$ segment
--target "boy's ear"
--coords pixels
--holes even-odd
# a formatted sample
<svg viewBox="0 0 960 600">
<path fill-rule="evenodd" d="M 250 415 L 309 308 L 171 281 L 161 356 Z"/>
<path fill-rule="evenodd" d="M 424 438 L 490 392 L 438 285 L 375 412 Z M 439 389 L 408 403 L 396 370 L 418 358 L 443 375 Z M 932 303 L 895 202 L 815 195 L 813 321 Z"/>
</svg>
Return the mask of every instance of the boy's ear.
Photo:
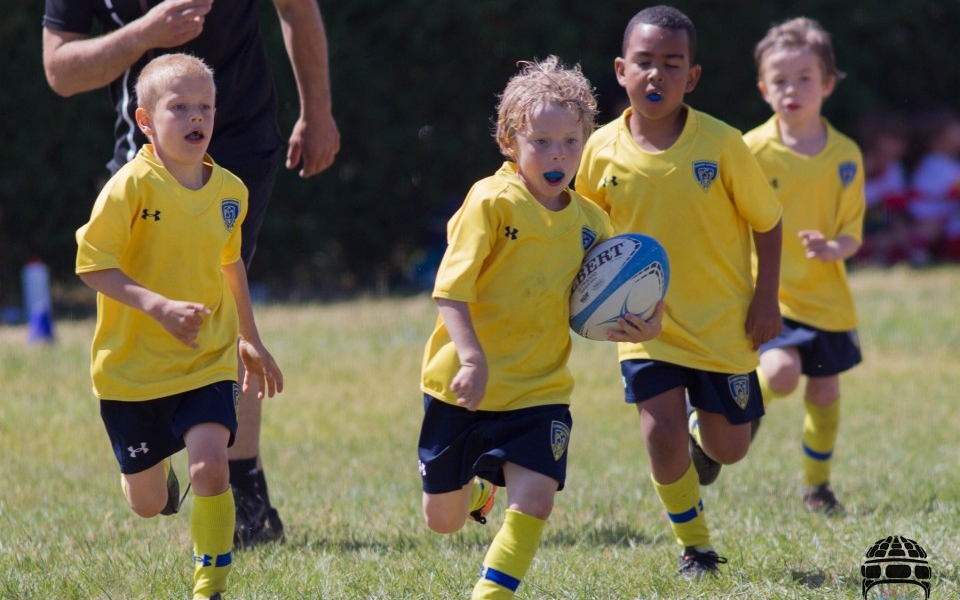
<svg viewBox="0 0 960 600">
<path fill-rule="evenodd" d="M 702 71 L 702 67 L 698 64 L 693 64 L 688 71 L 685 93 L 691 93 L 695 89 Z"/>
<path fill-rule="evenodd" d="M 135 119 L 139 128 L 147 136 L 152 136 L 153 131 L 152 124 L 149 113 L 143 108 L 138 107 L 135 112 Z"/>
<path fill-rule="evenodd" d="M 831 95 L 835 88 L 836 82 L 836 77 L 831 76 L 826 78 L 824 82 L 822 94 L 822 98 L 826 99 L 827 97 Z"/>
<path fill-rule="evenodd" d="M 762 79 L 758 79 L 757 83 L 757 87 L 762 97 L 765 101 L 767 97 L 767 88 Z"/>
</svg>

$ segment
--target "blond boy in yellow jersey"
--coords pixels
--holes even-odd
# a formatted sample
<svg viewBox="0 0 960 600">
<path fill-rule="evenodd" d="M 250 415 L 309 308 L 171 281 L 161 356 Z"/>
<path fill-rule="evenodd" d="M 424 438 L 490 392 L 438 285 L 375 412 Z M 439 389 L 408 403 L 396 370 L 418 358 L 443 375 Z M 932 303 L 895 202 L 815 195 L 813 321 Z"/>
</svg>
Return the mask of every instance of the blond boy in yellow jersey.
<svg viewBox="0 0 960 600">
<path fill-rule="evenodd" d="M 671 282 L 661 336 L 639 344 L 620 343 L 619 354 L 626 401 L 636 405 L 656 491 L 666 511 L 676 540 L 684 548 L 679 561 L 679 575 L 693 580 L 719 571 L 717 564 L 726 562 L 712 547 L 700 493 L 700 476 L 691 461 L 691 450 L 727 465 L 742 459 L 748 450 L 752 423 L 764 413 L 755 370 L 758 346 L 779 334 L 781 319 L 777 303 L 780 245 L 780 206 L 737 130 L 684 104 L 684 95 L 694 89 L 702 69 L 695 63 L 696 31 L 688 16 L 670 6 L 656 6 L 637 13 L 626 27 L 622 55 L 613 62 L 619 83 L 626 89 L 631 105 L 621 117 L 599 129 L 587 143 L 575 187 L 609 213 L 616 233 L 640 231 L 661 241 L 671 262 Z M 751 270 L 751 243 L 759 248 L 760 270 L 755 282 Z M 689 433 L 687 395 L 691 421 L 699 426 Z M 698 443 L 690 445 L 691 433 Z"/>
<path fill-rule="evenodd" d="M 863 160 L 856 144 L 831 126 L 821 115 L 822 104 L 843 74 L 837 70 L 830 38 L 817 22 L 807 18 L 795 18 L 771 28 L 755 49 L 760 92 L 775 113 L 769 120 L 744 136 L 783 204 L 784 237 L 779 299 L 784 321 L 783 334 L 761 348 L 759 373 L 766 400 L 791 393 L 798 385 L 801 374 L 807 376 L 804 398 L 806 414 L 802 435 L 803 502 L 807 509 L 832 514 L 844 512 L 830 485 L 831 462 L 839 425 L 840 374 L 862 361 L 856 330 L 857 314 L 843 261 L 855 254 L 861 245 L 865 205 Z"/>
<path fill-rule="evenodd" d="M 468 516 L 485 524 L 496 486 L 505 486 L 509 497 L 503 523 L 485 556 L 472 599 L 512 599 L 531 564 L 557 491 L 564 487 L 571 420 L 569 408 L 574 382 L 567 364 L 570 353 L 569 296 L 583 257 L 595 244 L 611 235 L 609 217 L 568 187 L 579 165 L 583 144 L 593 128 L 596 105 L 591 86 L 578 67 L 565 67 L 553 56 L 541 62 L 524 63 L 500 97 L 496 138 L 507 160 L 495 174 L 476 183 L 448 225 L 448 245 L 432 292 L 441 313 L 424 352 L 421 383 L 425 411 L 418 446 L 424 516 L 429 529 L 448 534 L 461 529 Z M 659 334 L 663 305 L 647 322 L 632 314 L 618 321 L 622 330 L 609 333 L 611 341 L 643 341 Z"/>
<path fill-rule="evenodd" d="M 137 124 L 151 141 L 107 183 L 95 203 L 89 221 L 77 231 L 78 248 L 76 270 L 82 280 L 97 291 L 98 316 L 92 346 L 93 391 L 100 399 L 101 414 L 121 470 L 124 493 L 131 508 L 142 517 L 177 513 L 181 500 L 169 457 L 185 447 L 194 499 L 189 528 L 193 541 L 194 599 L 221 598 L 231 566 L 235 511 L 226 454 L 237 428 L 236 406 L 241 389 L 237 382 L 237 349 L 246 369 L 243 390 L 258 382 L 261 398 L 283 391 L 282 373 L 261 341 L 252 312 L 244 266 L 240 256 L 240 227 L 246 211 L 247 190 L 238 178 L 215 164 L 206 151 L 213 128 L 216 93 L 212 71 L 199 59 L 185 54 L 166 54 L 145 66 L 137 82 Z"/>
</svg>

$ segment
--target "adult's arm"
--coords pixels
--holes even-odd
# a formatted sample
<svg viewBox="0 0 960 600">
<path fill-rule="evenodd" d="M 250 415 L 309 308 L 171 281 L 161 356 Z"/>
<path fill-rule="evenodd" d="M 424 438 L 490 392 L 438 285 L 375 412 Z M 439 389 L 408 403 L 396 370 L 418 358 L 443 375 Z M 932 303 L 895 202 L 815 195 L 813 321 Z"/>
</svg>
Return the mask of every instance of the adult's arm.
<svg viewBox="0 0 960 600">
<path fill-rule="evenodd" d="M 202 30 L 205 16 L 211 9 L 213 0 L 168 0 L 159 4 L 140 18 L 114 31 L 95 37 L 82 33 L 55 30 L 45 26 L 43 32 L 43 61 L 46 78 L 52 90 L 64 97 L 104 87 L 119 77 L 141 57 L 151 49 L 179 46 L 197 37 Z"/>
<path fill-rule="evenodd" d="M 286 167 L 292 170 L 301 165 L 299 176 L 306 178 L 321 172 L 332 164 L 340 146 L 340 135 L 332 113 L 329 71 L 327 38 L 321 15 L 316 0 L 274 0 L 287 52 L 297 85 L 300 107 L 300 114 L 289 139 Z"/>
</svg>

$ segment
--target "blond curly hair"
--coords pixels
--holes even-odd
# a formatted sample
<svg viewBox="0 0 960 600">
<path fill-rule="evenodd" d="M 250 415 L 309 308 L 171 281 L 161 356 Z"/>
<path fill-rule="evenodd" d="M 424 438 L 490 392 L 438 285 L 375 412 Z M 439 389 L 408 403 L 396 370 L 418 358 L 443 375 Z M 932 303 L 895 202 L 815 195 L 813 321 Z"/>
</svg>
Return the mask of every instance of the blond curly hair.
<svg viewBox="0 0 960 600">
<path fill-rule="evenodd" d="M 564 66 L 558 57 L 551 55 L 542 61 L 519 61 L 520 71 L 511 78 L 499 98 L 496 127 L 494 136 L 503 155 L 511 159 L 510 149 L 515 143 L 517 133 L 526 129 L 533 111 L 540 105 L 552 103 L 562 106 L 576 115 L 583 128 L 584 140 L 594 131 L 597 112 L 597 103 L 593 88 L 579 66 Z"/>
</svg>

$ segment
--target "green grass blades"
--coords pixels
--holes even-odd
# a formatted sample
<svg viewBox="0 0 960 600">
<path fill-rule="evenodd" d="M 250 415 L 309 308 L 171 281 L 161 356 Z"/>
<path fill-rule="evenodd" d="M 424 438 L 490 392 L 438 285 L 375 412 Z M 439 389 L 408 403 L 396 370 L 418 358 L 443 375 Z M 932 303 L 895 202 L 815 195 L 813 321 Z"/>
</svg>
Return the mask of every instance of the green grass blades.
<svg viewBox="0 0 960 600">
<path fill-rule="evenodd" d="M 860 599 L 864 554 L 877 540 L 896 534 L 918 541 L 928 553 L 933 576 L 931 598 L 960 598 L 960 475 L 960 411 L 956 410 L 960 351 L 960 272 L 940 267 L 928 270 L 858 271 L 851 276 L 860 311 L 864 363 L 844 376 L 841 431 L 835 454 L 833 487 L 849 511 L 845 518 L 829 519 L 803 511 L 799 491 L 802 391 L 773 403 L 747 459 L 724 469 L 716 484 L 703 489 L 703 500 L 717 551 L 729 559 L 722 576 L 691 584 L 675 576 L 679 553 L 651 484 L 635 409 L 623 403 L 614 345 L 575 338 L 571 366 L 577 378 L 567 489 L 559 493 L 537 557 L 517 596 L 528 599 Z M 443 536 L 429 532 L 421 519 L 416 444 L 422 410 L 418 376 L 423 345 L 437 316 L 433 302 L 425 294 L 412 298 L 362 299 L 344 303 L 258 306 L 257 315 L 263 337 L 285 372 L 285 393 L 265 401 L 263 451 L 272 497 L 284 520 L 288 541 L 236 553 L 227 599 L 423 599 L 468 597 L 484 554 L 501 521 L 508 494 L 501 495 L 486 527 L 469 522 L 459 534 Z M 187 598 L 192 582 L 188 525 L 191 498 L 178 516 L 143 520 L 125 507 L 116 466 L 89 384 L 88 353 L 93 321 L 58 321 L 54 345 L 29 346 L 25 327 L 0 327 L 0 600 Z M 175 466 L 184 474 L 185 456 L 175 456 Z"/>
</svg>

